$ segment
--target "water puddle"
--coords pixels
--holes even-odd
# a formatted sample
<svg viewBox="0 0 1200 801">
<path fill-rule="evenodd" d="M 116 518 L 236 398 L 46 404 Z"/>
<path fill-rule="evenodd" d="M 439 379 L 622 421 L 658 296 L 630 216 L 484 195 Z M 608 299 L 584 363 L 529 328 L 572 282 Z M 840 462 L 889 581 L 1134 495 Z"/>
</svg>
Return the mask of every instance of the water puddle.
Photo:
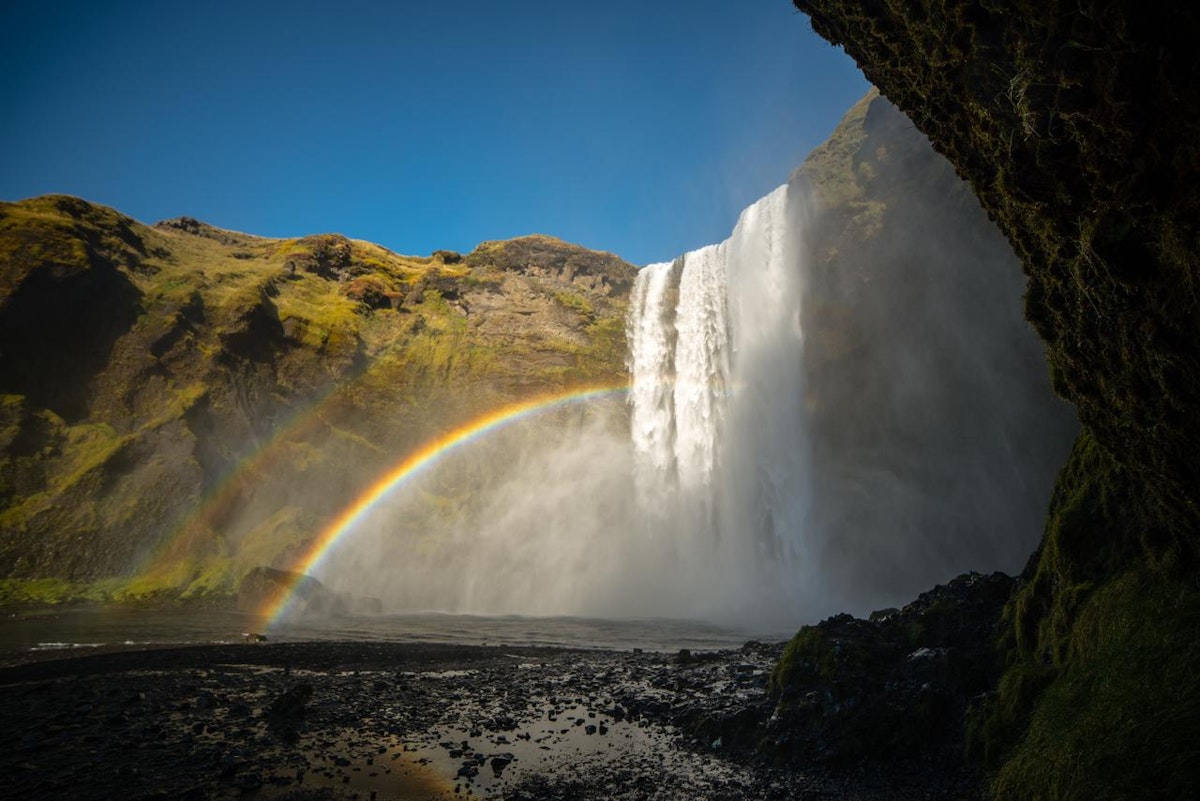
<svg viewBox="0 0 1200 801">
<path fill-rule="evenodd" d="M 483 730 L 471 726 L 441 725 L 414 739 L 371 740 L 352 732 L 316 743 L 304 750 L 302 764 L 283 786 L 266 784 L 257 796 L 268 799 L 298 787 L 329 788 L 342 793 L 357 793 L 361 801 L 436 801 L 455 798 L 498 799 L 524 779 L 537 775 L 586 775 L 600 766 L 613 764 L 645 750 L 668 732 L 653 735 L 643 726 L 615 718 L 587 707 L 563 704 L 529 721 L 514 723 L 507 731 Z"/>
<path fill-rule="evenodd" d="M 463 793 L 479 795 L 485 798 L 501 797 L 504 789 L 529 776 L 579 770 L 599 762 L 614 762 L 635 751 L 642 751 L 651 743 L 651 737 L 645 729 L 631 723 L 617 720 L 582 705 L 558 708 L 508 731 L 482 732 L 478 729 L 442 727 L 437 730 L 438 742 L 420 749 L 418 759 L 435 768 L 439 775 L 454 777 Z"/>
<path fill-rule="evenodd" d="M 352 758 L 325 751 L 307 753 L 308 768 L 297 772 L 297 782 L 290 787 L 330 788 L 342 794 L 355 793 L 364 801 L 437 801 L 454 797 L 454 784 L 429 766 L 416 760 L 401 746 L 379 746 L 376 754 L 366 755 L 360 754 Z M 277 793 L 266 793 L 262 797 L 269 797 Z"/>
<path fill-rule="evenodd" d="M 424 671 L 420 672 L 406 671 L 402 671 L 398 675 L 409 678 L 424 678 L 445 679 L 464 678 L 477 675 L 480 671 L 471 669 L 447 669 L 438 671 Z"/>
</svg>

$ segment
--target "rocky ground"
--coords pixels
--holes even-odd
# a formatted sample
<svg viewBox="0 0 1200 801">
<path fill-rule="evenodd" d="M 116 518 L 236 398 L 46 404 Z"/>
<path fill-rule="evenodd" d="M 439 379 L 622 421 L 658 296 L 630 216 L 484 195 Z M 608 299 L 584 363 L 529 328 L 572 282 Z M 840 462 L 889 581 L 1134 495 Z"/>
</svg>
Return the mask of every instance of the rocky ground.
<svg viewBox="0 0 1200 801">
<path fill-rule="evenodd" d="M 769 729 L 773 703 L 767 695 L 768 676 L 784 647 L 753 642 L 733 651 L 676 654 L 474 646 L 343 643 L 261 643 L 105 653 L 75 659 L 29 662 L 0 668 L 0 770 L 6 795 L 22 798 L 223 799 L 432 799 L 436 798 L 593 799 L 961 798 L 972 793 L 970 782 L 913 768 L 839 768 L 772 764 L 758 747 Z"/>
</svg>

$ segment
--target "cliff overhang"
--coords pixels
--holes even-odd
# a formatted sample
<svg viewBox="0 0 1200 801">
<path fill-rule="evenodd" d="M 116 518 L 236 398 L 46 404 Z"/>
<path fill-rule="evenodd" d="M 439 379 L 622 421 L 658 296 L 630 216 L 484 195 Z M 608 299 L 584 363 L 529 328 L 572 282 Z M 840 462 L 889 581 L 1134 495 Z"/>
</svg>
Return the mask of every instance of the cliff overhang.
<svg viewBox="0 0 1200 801">
<path fill-rule="evenodd" d="M 1195 649 L 1182 647 L 1198 606 L 1195 576 L 1200 540 L 1200 301 L 1200 199 L 1196 179 L 1200 140 L 1200 52 L 1195 48 L 1200 12 L 1188 5 L 1090 1 L 997 3 L 972 0 L 910 4 L 840 0 L 794 0 L 819 35 L 844 48 L 882 93 L 901 108 L 955 166 L 1015 248 L 1028 278 L 1025 314 L 1043 339 L 1057 392 L 1076 406 L 1085 431 L 1058 481 L 1043 541 L 1006 612 L 1004 650 L 1009 667 L 987 712 L 975 718 L 975 744 L 997 769 L 992 788 L 997 797 L 1083 798 L 1093 791 L 1165 798 L 1198 779 L 1186 756 L 1200 727 Z M 1135 671 L 1140 685 L 1172 688 L 1169 706 L 1130 689 Z M 1138 730 L 1155 734 L 1139 740 L 1129 733 Z"/>
</svg>

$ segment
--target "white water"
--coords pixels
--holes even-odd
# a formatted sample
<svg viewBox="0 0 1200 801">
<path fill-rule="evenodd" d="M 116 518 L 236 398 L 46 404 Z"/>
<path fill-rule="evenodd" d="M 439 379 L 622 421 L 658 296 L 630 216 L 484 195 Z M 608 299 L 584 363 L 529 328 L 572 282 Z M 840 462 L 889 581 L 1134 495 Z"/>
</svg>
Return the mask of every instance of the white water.
<svg viewBox="0 0 1200 801">
<path fill-rule="evenodd" d="M 725 608 L 762 617 L 813 598 L 814 585 L 804 579 L 811 534 L 805 524 L 808 497 L 808 456 L 801 400 L 804 396 L 801 306 L 803 204 L 797 193 L 783 186 L 744 211 L 728 241 L 691 252 L 672 263 L 647 266 L 638 277 L 629 325 L 633 441 L 641 503 L 647 516 L 659 521 L 659 535 L 676 540 L 693 574 L 721 599 Z"/>
</svg>

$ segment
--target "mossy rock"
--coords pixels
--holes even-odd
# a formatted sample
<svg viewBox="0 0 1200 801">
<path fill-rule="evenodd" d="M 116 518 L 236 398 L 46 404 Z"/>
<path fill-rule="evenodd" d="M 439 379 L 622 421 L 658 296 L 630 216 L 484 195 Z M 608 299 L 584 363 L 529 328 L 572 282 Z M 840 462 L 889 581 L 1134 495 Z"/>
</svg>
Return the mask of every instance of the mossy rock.
<svg viewBox="0 0 1200 801">
<path fill-rule="evenodd" d="M 1028 721 L 1016 746 L 1005 753 L 991 784 L 995 798 L 1114 799 L 1178 799 L 1190 797 L 1200 785 L 1200 642 L 1194 634 L 1200 629 L 1200 589 L 1186 589 L 1143 563 L 1108 581 L 1079 605 L 1065 642 L 1061 668 L 1054 675 L 1036 671 L 1026 660 L 1011 667 L 1000 688 L 1000 702 L 1014 700 Z M 992 735 L 1010 735 L 1015 729 L 991 729 Z"/>
<path fill-rule="evenodd" d="M 1012 584 L 1011 578 L 998 573 L 987 576 L 967 574 L 927 592 L 903 609 L 876 614 L 868 621 L 843 614 L 801 629 L 788 643 L 768 682 L 768 692 L 775 705 L 762 747 L 770 754 L 801 765 L 822 764 L 844 769 L 856 766 L 923 762 L 949 773 L 966 772 L 962 749 L 964 719 L 968 706 L 978 694 L 993 685 L 1000 666 L 989 645 Z"/>
</svg>

